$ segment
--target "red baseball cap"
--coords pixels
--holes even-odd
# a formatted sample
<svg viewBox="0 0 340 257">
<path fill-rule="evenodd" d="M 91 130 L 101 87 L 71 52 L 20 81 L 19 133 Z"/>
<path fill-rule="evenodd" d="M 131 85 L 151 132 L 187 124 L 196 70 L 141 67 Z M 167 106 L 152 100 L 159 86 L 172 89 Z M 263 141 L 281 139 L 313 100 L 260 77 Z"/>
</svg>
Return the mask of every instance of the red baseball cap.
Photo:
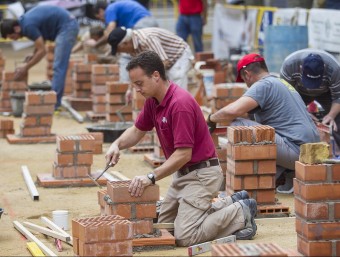
<svg viewBox="0 0 340 257">
<path fill-rule="evenodd" d="M 255 53 L 251 53 L 251 54 L 246 55 L 241 59 L 239 61 L 237 65 L 237 77 L 236 82 L 243 82 L 245 81 L 241 78 L 240 71 L 248 65 L 255 62 L 263 62 L 266 60 L 260 55 Z"/>
</svg>

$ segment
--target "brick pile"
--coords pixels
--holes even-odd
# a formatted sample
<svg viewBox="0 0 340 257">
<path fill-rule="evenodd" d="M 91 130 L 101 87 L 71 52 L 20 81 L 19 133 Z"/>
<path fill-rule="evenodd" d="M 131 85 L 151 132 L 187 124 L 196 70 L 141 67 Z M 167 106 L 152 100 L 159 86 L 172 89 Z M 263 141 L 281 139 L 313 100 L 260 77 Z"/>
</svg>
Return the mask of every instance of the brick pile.
<svg viewBox="0 0 340 257">
<path fill-rule="evenodd" d="M 211 256 L 231 256 L 235 257 L 258 256 L 267 256 L 284 257 L 288 256 L 285 250 L 278 245 L 274 243 L 251 243 L 243 244 L 232 243 L 228 244 L 212 244 Z"/>
<path fill-rule="evenodd" d="M 118 115 L 117 116 L 117 111 L 120 111 L 125 121 L 132 121 L 132 106 L 130 105 L 125 105 L 125 94 L 130 84 L 122 82 L 116 82 L 118 81 L 113 82 L 109 81 L 111 82 L 106 82 L 106 121 L 113 122 L 119 122 L 121 121 Z M 119 66 L 115 65 L 113 66 L 117 67 L 117 71 L 118 71 L 118 67 Z"/>
<path fill-rule="evenodd" d="M 109 216 L 99 216 L 87 218 L 73 219 L 72 222 L 73 250 L 76 256 L 133 256 L 132 248 L 133 230 L 132 223 L 120 216 L 116 215 L 111 215 Z"/>
<path fill-rule="evenodd" d="M 14 125 L 13 120 L 5 119 L 1 119 L 0 122 L 0 138 L 6 138 L 7 134 L 14 134 Z"/>
<path fill-rule="evenodd" d="M 307 164 L 297 161 L 295 165 L 294 193 L 295 197 L 296 230 L 297 234 L 297 247 L 299 252 L 306 256 L 340 256 L 340 178 L 340 164 Z"/>
<path fill-rule="evenodd" d="M 227 147 L 227 161 L 226 184 L 226 191 L 230 195 L 236 191 L 247 190 L 252 198 L 256 200 L 258 204 L 275 204 L 275 185 L 276 163 L 276 155 L 275 132 L 274 128 L 264 125 L 260 125 L 256 126 L 229 126 L 227 130 L 227 136 L 228 140 Z"/>
<path fill-rule="evenodd" d="M 55 160 L 53 164 L 53 169 L 52 176 L 59 179 L 76 178 L 87 178 L 91 173 L 91 166 L 93 162 L 93 151 L 95 142 L 95 138 L 91 135 L 87 135 L 83 135 L 57 136 L 57 147 L 55 156 Z"/>
<path fill-rule="evenodd" d="M 101 132 L 88 132 L 90 133 L 80 134 L 83 135 L 89 135 L 93 136 L 95 141 L 94 142 L 93 154 L 102 154 L 103 150 L 104 134 Z"/>
<path fill-rule="evenodd" d="M 6 111 L 10 112 L 12 111 L 11 100 L 10 94 L 15 92 L 17 94 L 24 93 L 27 89 L 27 78 L 17 81 L 19 80 L 14 80 L 15 74 L 15 72 L 9 72 L 4 70 L 2 73 L 2 85 L 0 89 L 0 110 L 2 111 Z"/>
<path fill-rule="evenodd" d="M 73 67 L 72 75 L 73 87 L 73 97 L 78 98 L 90 98 L 91 96 L 91 76 L 92 66 L 91 64 L 79 63 L 75 63 Z"/>
<path fill-rule="evenodd" d="M 53 91 L 30 91 L 25 93 L 25 97 L 24 108 L 22 118 L 22 122 L 20 126 L 20 137 L 46 137 L 51 136 L 51 130 L 54 110 L 56 102 L 56 93 Z"/>
<path fill-rule="evenodd" d="M 91 77 L 92 89 L 91 87 L 92 92 L 93 104 L 92 108 L 93 114 L 98 115 L 105 115 L 106 111 L 106 105 L 107 101 L 106 96 L 107 91 L 106 84 L 107 81 L 119 81 L 119 69 L 118 65 L 114 64 L 110 65 L 111 64 L 92 64 L 92 73 Z M 123 100 L 121 99 L 114 99 L 120 102 Z"/>
<path fill-rule="evenodd" d="M 105 189 L 98 191 L 98 202 L 100 206 L 102 215 L 118 215 L 122 216 L 132 222 L 133 226 L 133 235 L 135 236 L 143 234 L 153 234 L 153 219 L 157 217 L 156 210 L 156 203 L 159 199 L 160 194 L 158 185 L 152 185 L 145 188 L 143 193 L 141 197 L 132 197 L 128 191 L 128 187 L 131 181 L 127 180 L 128 181 L 119 181 L 107 182 L 107 189 Z M 104 199 L 104 195 L 108 195 L 112 201 L 112 204 L 108 204 Z"/>
</svg>

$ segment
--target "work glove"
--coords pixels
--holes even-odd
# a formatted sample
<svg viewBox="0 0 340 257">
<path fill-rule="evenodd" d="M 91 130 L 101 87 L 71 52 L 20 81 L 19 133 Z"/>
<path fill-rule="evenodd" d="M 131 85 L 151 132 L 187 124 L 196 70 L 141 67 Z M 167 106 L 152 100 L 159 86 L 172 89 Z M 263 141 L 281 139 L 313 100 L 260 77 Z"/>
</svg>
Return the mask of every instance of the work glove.
<svg viewBox="0 0 340 257">
<path fill-rule="evenodd" d="M 211 114 L 209 114 L 207 119 L 207 123 L 210 134 L 212 134 L 216 128 L 216 123 L 210 120 L 210 118 Z"/>
</svg>

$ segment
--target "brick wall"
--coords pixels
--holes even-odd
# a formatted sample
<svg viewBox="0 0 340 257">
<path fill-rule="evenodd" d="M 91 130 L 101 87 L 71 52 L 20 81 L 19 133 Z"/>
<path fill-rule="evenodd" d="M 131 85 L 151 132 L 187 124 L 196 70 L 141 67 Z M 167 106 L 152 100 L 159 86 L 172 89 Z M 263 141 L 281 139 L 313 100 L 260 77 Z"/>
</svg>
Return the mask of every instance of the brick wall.
<svg viewBox="0 0 340 257">
<path fill-rule="evenodd" d="M 108 216 L 99 216 L 87 218 L 75 219 L 72 220 L 72 225 L 73 247 L 74 253 L 78 256 L 133 256 L 132 250 L 133 228 L 132 223 L 120 216 L 116 215 L 110 215 Z"/>
<path fill-rule="evenodd" d="M 6 135 L 9 134 L 14 134 L 14 125 L 13 120 L 5 119 L 1 119 L 0 122 L 0 138 L 6 138 Z"/>
<path fill-rule="evenodd" d="M 294 181 L 295 209 L 296 217 L 296 226 L 298 250 L 301 254 L 308 256 L 340 256 L 340 183 L 340 164 L 307 164 L 297 161 L 295 166 L 296 170 L 296 177 Z"/>
</svg>

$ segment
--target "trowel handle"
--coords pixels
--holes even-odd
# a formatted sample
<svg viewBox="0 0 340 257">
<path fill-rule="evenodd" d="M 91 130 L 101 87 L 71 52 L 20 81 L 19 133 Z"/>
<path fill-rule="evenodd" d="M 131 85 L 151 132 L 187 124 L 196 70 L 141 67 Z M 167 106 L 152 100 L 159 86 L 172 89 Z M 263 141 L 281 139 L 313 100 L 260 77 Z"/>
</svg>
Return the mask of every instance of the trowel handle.
<svg viewBox="0 0 340 257">
<path fill-rule="evenodd" d="M 113 166 L 113 165 L 111 162 L 108 164 L 107 165 L 100 175 L 95 179 L 97 181 L 109 168 Z"/>
</svg>

